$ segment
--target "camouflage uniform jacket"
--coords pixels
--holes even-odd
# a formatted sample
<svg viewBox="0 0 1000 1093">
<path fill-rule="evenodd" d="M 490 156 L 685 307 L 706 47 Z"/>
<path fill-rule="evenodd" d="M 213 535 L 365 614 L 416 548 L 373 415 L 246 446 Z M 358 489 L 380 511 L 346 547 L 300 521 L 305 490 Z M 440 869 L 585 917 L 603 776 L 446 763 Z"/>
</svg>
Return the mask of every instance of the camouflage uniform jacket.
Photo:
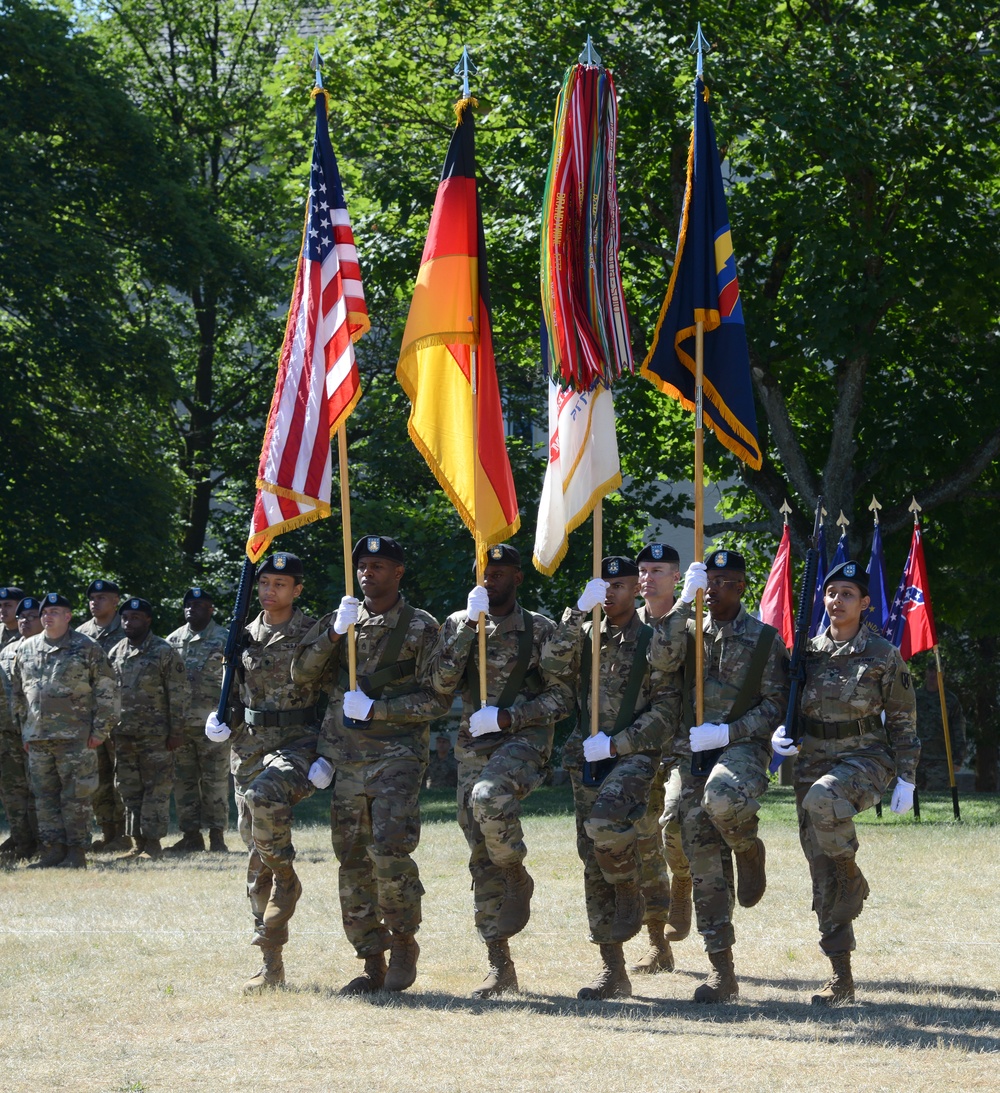
<svg viewBox="0 0 1000 1093">
<path fill-rule="evenodd" d="M 916 703 L 916 724 L 921 743 L 921 768 L 936 767 L 942 771 L 947 772 L 947 757 L 945 748 L 939 695 L 937 690 L 929 691 L 924 686 L 915 691 Z M 958 698 L 952 691 L 944 689 L 953 765 L 956 771 L 962 766 L 967 750 L 965 716 Z M 6 648 L 0 656 L 0 668 L 2 668 Z"/>
<path fill-rule="evenodd" d="M 95 641 L 106 654 L 110 654 L 115 645 L 126 636 L 122 627 L 120 614 L 116 613 L 111 623 L 106 627 L 100 626 L 93 617 L 76 628 L 77 632 Z"/>
<path fill-rule="evenodd" d="M 334 615 L 330 612 L 311 628 L 293 657 L 291 673 L 296 682 L 307 685 L 322 679 L 332 681 L 331 699 L 321 730 L 317 751 L 336 765 L 341 762 L 362 763 L 385 759 L 415 758 L 426 764 L 429 750 L 429 722 L 446 711 L 439 697 L 425 681 L 427 663 L 438 634 L 438 621 L 426 611 L 416 609 L 410 620 L 396 664 L 410 664 L 410 670 L 384 687 L 379 697 L 375 698 L 370 720 L 345 726 L 342 699 L 349 686 L 347 642 L 338 635 L 330 636 Z M 383 613 L 372 615 L 362 602 L 355 630 L 358 688 L 365 691 L 365 677 L 374 674 L 407 602 L 401 594 L 394 605 Z"/>
<path fill-rule="evenodd" d="M 913 784 L 921 748 L 916 729 L 916 702 L 911 678 L 898 650 L 886 639 L 875 636 L 863 625 L 856 636 L 847 643 L 835 643 L 828 628 L 810 640 L 805 665 L 806 676 L 800 706 L 801 715 L 820 721 L 843 722 L 885 714 L 884 728 L 847 738 L 825 740 L 811 735 L 804 735 L 796 769 L 797 780 L 814 780 L 827 770 L 833 760 L 848 757 L 873 760 L 885 767 L 890 778 L 894 773 Z"/>
<path fill-rule="evenodd" d="M 186 623 L 168 635 L 166 640 L 179 655 L 184 663 L 187 677 L 188 693 L 187 724 L 189 731 L 203 733 L 206 717 L 218 706 L 223 670 L 223 656 L 228 634 L 228 630 L 211 619 L 206 628 L 200 632 L 194 630 Z"/>
<path fill-rule="evenodd" d="M 554 621 L 539 613 L 527 611 L 532 626 L 532 647 L 527 671 L 518 694 L 509 707 L 511 725 L 508 729 L 474 738 L 469 731 L 469 718 L 478 707 L 473 705 L 473 694 L 466 681 L 467 664 L 478 677 L 479 665 L 479 633 L 468 624 L 465 610 L 451 614 L 443 625 L 432 657 L 430 676 L 433 687 L 444 698 L 446 710 L 451 695 L 461 687 L 463 709 L 455 752 L 458 759 L 491 752 L 503 742 L 518 738 L 548 758 L 552 748 L 555 723 L 569 712 L 572 706 L 572 691 L 558 676 L 547 671 L 542 663 L 542 648 L 555 629 Z M 515 602 L 514 611 L 503 617 L 487 616 L 487 703 L 495 705 L 517 664 L 521 634 L 525 631 L 521 605 Z"/>
<path fill-rule="evenodd" d="M 11 676 L 16 652 L 20 644 L 20 636 L 18 642 L 10 642 L 0 648 L 0 687 L 2 691 L 0 698 L 0 732 L 17 733 L 12 710 L 12 691 Z"/>
<path fill-rule="evenodd" d="M 748 670 L 764 624 L 749 614 L 741 604 L 738 615 L 729 622 L 718 622 L 706 611 L 703 630 L 704 654 L 704 723 L 729 724 L 729 743 L 756 742 L 770 754 L 770 736 L 785 717 L 789 690 L 788 652 L 779 634 L 775 634 L 757 693 L 750 698 L 748 710 L 730 723 L 729 716 Z M 650 652 L 653 663 L 664 670 L 676 671 L 686 664 L 688 634 L 694 635 L 694 605 L 679 600 L 662 625 L 655 630 Z M 690 756 L 688 716 L 682 715 L 682 724 L 674 739 L 674 753 L 680 756 Z M 696 709 L 694 680 L 687 682 L 691 710 Z"/>
<path fill-rule="evenodd" d="M 177 652 L 164 640 L 149 632 L 138 647 L 134 646 L 126 638 L 117 643 L 111 651 L 109 658 L 118 680 L 121 710 L 116 736 L 155 738 L 164 740 L 168 737 L 182 735 L 187 714 L 187 678 L 183 662 Z"/>
<path fill-rule="evenodd" d="M 666 761 L 675 762 L 673 737 L 677 734 L 679 727 L 681 705 L 680 698 L 683 676 L 681 670 L 671 674 L 669 681 L 670 687 L 676 691 L 673 714 L 669 728 L 669 733 L 665 735 L 664 739 L 662 759 Z M 648 605 L 644 604 L 635 609 L 640 622 L 656 629 L 665 625 L 666 615 L 652 617 Z"/>
<path fill-rule="evenodd" d="M 325 677 L 314 685 L 304 685 L 293 681 L 291 674 L 292 657 L 315 621 L 296 607 L 291 618 L 279 626 L 268 626 L 261 612 L 248 626 L 246 644 L 241 657 L 241 670 L 238 674 L 240 702 L 248 709 L 267 712 L 290 711 L 313 711 L 313 716 L 304 723 L 270 726 L 256 726 L 246 723 L 240 709 L 231 720 L 232 772 L 239 782 L 246 784 L 263 771 L 265 757 L 280 750 L 295 750 L 315 754 L 319 714 L 314 710 L 327 682 Z"/>
<path fill-rule="evenodd" d="M 15 626 L 12 630 L 5 627 L 0 627 L 0 651 L 6 648 L 10 645 L 18 641 L 21 637 L 19 629 Z"/>
<path fill-rule="evenodd" d="M 25 743 L 42 740 L 86 742 L 91 735 L 101 742 L 107 738 L 118 721 L 119 703 L 113 670 L 101 647 L 87 637 L 70 630 L 60 638 L 51 641 L 44 633 L 25 639 L 19 644 L 12 671 L 12 701 L 14 718 Z"/>
<path fill-rule="evenodd" d="M 673 674 L 651 666 L 648 657 L 631 724 L 616 734 L 614 728 L 635 658 L 637 643 L 643 624 L 635 612 L 627 624 L 619 629 L 602 616 L 599 693 L 599 728 L 612 736 L 618 755 L 641 753 L 657 758 L 668 748 L 678 715 L 679 697 L 674 685 Z M 568 768 L 579 768 L 583 761 L 583 733 L 590 734 L 590 688 L 580 679 L 583 647 L 591 641 L 592 625 L 582 611 L 571 607 L 566 609 L 559 625 L 547 643 L 542 658 L 543 668 L 561 678 L 574 695 L 578 721 L 564 748 L 563 763 Z"/>
</svg>

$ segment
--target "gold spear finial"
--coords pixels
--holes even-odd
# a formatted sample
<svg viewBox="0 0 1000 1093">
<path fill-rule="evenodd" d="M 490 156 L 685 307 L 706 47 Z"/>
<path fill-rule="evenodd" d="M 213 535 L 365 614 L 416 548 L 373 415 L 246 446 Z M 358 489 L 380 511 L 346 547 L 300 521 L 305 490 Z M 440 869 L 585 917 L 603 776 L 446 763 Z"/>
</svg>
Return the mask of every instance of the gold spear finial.
<svg viewBox="0 0 1000 1093">
<path fill-rule="evenodd" d="M 782 505 L 779 510 L 783 515 L 785 525 L 788 525 L 788 516 L 793 511 L 786 497 Z"/>
<path fill-rule="evenodd" d="M 879 510 L 881 510 L 882 506 L 877 500 L 877 498 L 873 495 L 871 504 L 867 507 L 873 514 L 874 524 L 879 525 Z"/>
<path fill-rule="evenodd" d="M 850 525 L 850 521 L 846 517 L 841 509 L 838 517 L 836 521 L 837 526 L 846 529 Z"/>
<path fill-rule="evenodd" d="M 922 510 L 922 508 L 916 500 L 914 495 L 908 510 L 914 514 L 914 523 L 918 522 L 919 518 L 919 514 Z"/>
</svg>

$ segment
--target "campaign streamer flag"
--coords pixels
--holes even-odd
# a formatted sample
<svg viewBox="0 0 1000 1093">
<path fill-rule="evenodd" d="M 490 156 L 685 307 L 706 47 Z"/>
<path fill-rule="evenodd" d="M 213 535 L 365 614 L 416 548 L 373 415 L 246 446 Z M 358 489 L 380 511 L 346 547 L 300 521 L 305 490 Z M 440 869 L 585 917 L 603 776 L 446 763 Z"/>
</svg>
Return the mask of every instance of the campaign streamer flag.
<svg viewBox="0 0 1000 1093">
<path fill-rule="evenodd" d="M 875 523 L 868 571 L 870 605 L 862 614 L 862 624 L 875 634 L 882 635 L 889 612 L 885 584 L 885 566 L 880 524 Z"/>
<path fill-rule="evenodd" d="M 615 416 L 612 392 L 598 381 L 588 393 L 561 388 L 553 378 L 549 386 L 549 445 L 548 462 L 541 495 L 532 563 L 543 573 L 551 577 L 567 553 L 569 534 L 588 517 L 602 498 L 620 486 L 622 480 L 615 427 Z"/>
<path fill-rule="evenodd" d="M 792 648 L 794 641 L 794 624 L 793 591 L 790 531 L 788 524 L 785 524 L 779 545 L 760 603 L 760 620 L 775 628 L 781 636 L 788 649 Z"/>
<path fill-rule="evenodd" d="M 485 241 L 477 187 L 472 99 L 466 98 L 456 104 L 457 125 L 446 156 L 395 373 L 411 402 L 408 433 L 475 538 L 478 558 L 484 559 L 486 549 L 515 533 L 521 524 L 506 444 L 501 404 L 492 343 Z M 473 451 L 473 414 L 478 424 L 478 451 Z M 473 392 L 473 360 L 476 387 Z"/>
<path fill-rule="evenodd" d="M 934 648 L 937 642 L 922 542 L 922 533 L 919 523 L 915 522 L 910 548 L 902 577 L 890 609 L 883 635 L 898 648 L 905 662 L 921 652 Z"/>
<path fill-rule="evenodd" d="M 256 562 L 266 551 L 274 536 L 331 514 L 331 438 L 352 411 L 361 394 L 353 343 L 370 329 L 356 247 L 328 129 L 326 93 L 317 88 L 315 95 L 316 124 L 305 224 L 292 297 L 258 469 L 257 492 L 246 550 L 250 560 Z"/>
<path fill-rule="evenodd" d="M 826 572 L 830 572 L 839 565 L 850 560 L 849 546 L 846 527 L 844 527 L 838 540 L 834 555 L 829 567 Z M 819 574 L 819 602 L 821 606 L 822 615 L 817 632 L 825 630 L 830 625 L 830 620 L 825 608 L 823 594 L 823 586 L 825 582 L 826 573 Z"/>
<path fill-rule="evenodd" d="M 696 322 L 704 323 L 704 418 L 721 443 L 756 470 L 763 463 L 758 442 L 746 334 L 720 164 L 708 103 L 709 93 L 699 75 L 695 82 L 695 107 L 682 218 L 672 274 L 649 352 L 640 373 L 691 411 L 695 410 Z"/>
</svg>

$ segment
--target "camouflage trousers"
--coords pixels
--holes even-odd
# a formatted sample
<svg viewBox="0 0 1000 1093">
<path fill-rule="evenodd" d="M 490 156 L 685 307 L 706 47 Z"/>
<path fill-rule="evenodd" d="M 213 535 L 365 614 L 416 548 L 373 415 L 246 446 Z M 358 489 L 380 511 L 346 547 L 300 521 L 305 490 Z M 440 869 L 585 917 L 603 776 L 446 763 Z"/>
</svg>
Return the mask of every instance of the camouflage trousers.
<svg viewBox="0 0 1000 1093">
<path fill-rule="evenodd" d="M 373 762 L 338 764 L 331 799 L 331 830 L 333 847 L 339 863 L 339 892 L 344 932 L 360 958 L 385 951 L 391 945 L 391 934 L 415 934 L 421 922 L 421 898 L 424 892 L 412 854 L 419 844 L 420 828 L 419 794 L 425 766 L 415 758 L 393 758 Z"/>
<path fill-rule="evenodd" d="M 197 833 L 203 828 L 225 830 L 228 825 L 229 807 L 229 755 L 227 749 L 208 739 L 200 724 L 196 730 L 190 729 L 186 732 L 184 742 L 174 753 L 175 772 L 174 777 L 174 794 L 180 830 L 184 833 Z"/>
<path fill-rule="evenodd" d="M 664 815 L 677 818 L 680 823 L 683 845 L 690 863 L 697 928 L 703 938 L 706 952 L 718 952 L 732 947 L 735 941 L 732 914 L 735 903 L 735 891 L 732 854 L 750 849 L 758 828 L 759 799 L 768 787 L 767 765 L 770 752 L 757 743 L 745 742 L 728 745 L 706 778 L 691 775 L 691 760 L 687 755 L 680 760 L 680 780 L 665 804 Z"/>
<path fill-rule="evenodd" d="M 809 866 L 813 893 L 812 907 L 818 918 L 821 951 L 828 954 L 852 951 L 856 948 L 853 923 L 835 924 L 830 919 L 837 892 L 834 864 L 835 859 L 853 859 L 859 847 L 853 816 L 878 803 L 891 779 L 884 764 L 862 758 L 838 760 L 831 756 L 826 772 L 820 774 L 814 761 L 807 767 L 800 763 L 796 769 L 796 797 L 800 842 Z M 801 779 L 807 771 L 811 781 Z"/>
<path fill-rule="evenodd" d="M 671 776 L 671 765 L 661 763 L 652 780 L 647 811 L 635 825 L 640 859 L 641 885 L 645 903 L 644 924 L 666 922 L 669 913 L 670 897 L 670 874 L 684 877 L 690 875 L 689 863 L 682 847 L 679 822 L 674 819 L 661 827 L 660 820 L 664 805 L 666 780 Z"/>
<path fill-rule="evenodd" d="M 115 742 L 111 739 L 106 739 L 96 750 L 98 766 L 98 785 L 91 802 L 94 818 L 100 826 L 109 826 L 123 822 L 125 814 L 124 806 L 115 781 Z"/>
<path fill-rule="evenodd" d="M 20 732 L 0 732 L 0 794 L 12 836 L 17 846 L 28 846 L 36 841 L 37 831 L 37 821 L 34 800 L 31 789 L 27 754 L 24 749 Z"/>
<path fill-rule="evenodd" d="M 253 943 L 263 948 L 281 947 L 288 939 L 288 923 L 269 929 L 264 925 L 263 917 L 272 889 L 274 868 L 293 863 L 295 855 L 291 834 L 294 805 L 311 796 L 315 789 L 307 777 L 315 752 L 288 750 L 266 755 L 264 770 L 248 781 L 237 782 L 235 792 L 239 833 L 249 851 L 247 867 L 247 892 L 255 927 Z"/>
<path fill-rule="evenodd" d="M 117 736 L 115 742 L 115 784 L 125 807 L 126 833 L 134 837 L 140 835 L 145 838 L 161 839 L 166 836 L 169 824 L 169 802 L 173 785 L 174 765 L 173 754 L 166 749 L 164 738 L 156 737 L 127 737 Z"/>
<path fill-rule="evenodd" d="M 469 846 L 469 867 L 473 886 L 475 926 L 482 940 L 487 943 L 501 939 L 497 924 L 504 891 L 501 869 L 522 862 L 527 853 L 520 816 L 520 803 L 540 784 L 548 756 L 521 740 L 513 738 L 502 742 L 490 753 L 478 753 L 459 760 L 457 795 L 458 820 Z"/>
<path fill-rule="evenodd" d="M 578 855 L 584 864 L 584 890 L 591 942 L 598 944 L 612 943 L 610 931 L 615 909 L 614 884 L 641 879 L 636 826 L 647 812 L 651 784 L 660 759 L 640 754 L 622 756 L 600 786 L 584 785 L 581 769 L 570 768 L 570 774 L 574 799 Z"/>
<path fill-rule="evenodd" d="M 69 741 L 32 741 L 28 754 L 31 787 L 35 798 L 39 842 L 44 847 L 62 844 L 69 848 L 87 849 L 90 845 L 90 821 L 91 799 L 97 785 L 97 760 L 94 750 L 87 748 L 85 742 Z"/>
</svg>

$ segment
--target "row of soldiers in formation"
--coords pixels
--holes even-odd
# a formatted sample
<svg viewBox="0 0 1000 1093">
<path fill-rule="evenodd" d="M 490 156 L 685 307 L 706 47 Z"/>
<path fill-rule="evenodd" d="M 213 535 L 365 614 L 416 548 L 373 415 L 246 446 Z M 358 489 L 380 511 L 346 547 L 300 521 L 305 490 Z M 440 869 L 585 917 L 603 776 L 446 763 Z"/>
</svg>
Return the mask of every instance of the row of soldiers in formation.
<svg viewBox="0 0 1000 1093">
<path fill-rule="evenodd" d="M 462 714 L 458 740 L 458 819 L 468 843 L 476 927 L 486 947 L 487 973 L 472 995 L 491 999 L 518 988 L 510 941 L 528 923 L 535 882 L 526 869 L 520 804 L 544 779 L 557 721 L 575 712 L 578 720 L 562 756 L 572 784 L 590 941 L 599 947 L 602 968 L 578 994 L 583 1000 L 628 997 L 632 990 L 622 945 L 646 927 L 649 949 L 630 970 L 641 973 L 673 968 L 671 947 L 690 929 L 691 903 L 712 969 L 693 994 L 696 1003 L 728 1002 L 740 993 L 733 960 L 735 905 L 754 907 L 766 889 L 765 851 L 757 818 L 772 751 L 794 755 L 801 843 L 810 871 L 822 950 L 832 962 L 832 978 L 812 999 L 823 1006 L 853 999 L 854 922 L 870 889 L 857 863 L 854 815 L 878 801 L 895 777 L 894 811 L 910 808 L 919 752 L 913 686 L 897 649 L 859 624 L 868 597 L 864 569 L 852 561 L 835 568 L 825 578 L 824 598 L 831 625 L 810 643 L 801 702 L 802 750 L 782 732 L 789 691 L 788 653 L 777 631 L 750 615 L 743 604 L 747 569 L 740 553 L 719 549 L 687 569 L 678 601 L 679 557 L 667 544 L 650 543 L 636 557 L 610 556 L 558 623 L 521 605 L 517 594 L 523 578 L 518 550 L 506 544 L 490 548 L 482 582 L 442 625 L 399 593 L 405 570 L 404 549 L 391 537 L 372 535 L 358 541 L 352 555 L 364 600 L 345 595 L 336 610 L 315 621 L 295 606 L 305 584 L 302 562 L 291 553 L 274 553 L 256 569 L 260 613 L 247 627 L 239 667 L 239 696 L 223 722 L 211 711 L 203 729 L 208 740 L 229 746 L 241 835 L 248 849 L 247 891 L 263 965 L 243 986 L 251 993 L 285 982 L 283 951 L 302 887 L 294 868 L 292 808 L 315 791 L 331 788 L 331 821 L 344 929 L 364 968 L 342 989 L 348 994 L 405 990 L 416 980 L 422 887 L 414 854 L 420 835 L 419 790 L 428 759 L 429 725 L 461 694 Z M 68 628 L 69 609 L 52 593 L 42 603 L 43 634 L 23 641 L 10 669 L 14 717 L 28 743 L 29 767 L 65 773 L 63 802 L 76 791 L 75 773 L 87 750 L 108 735 L 113 699 L 101 649 Z M 696 718 L 695 598 L 705 595 L 702 674 L 704 717 Z M 148 845 L 146 801 L 140 796 L 130 831 Z M 602 606 L 598 664 L 591 664 L 591 611 Z M 38 828 L 43 840 L 70 843 L 71 818 L 63 811 L 64 831 Z M 486 629 L 486 694 L 481 693 L 477 631 Z M 148 735 L 138 752 L 166 753 L 163 733 Z M 358 683 L 349 685 L 349 634 L 354 633 Z M 69 722 L 71 708 L 78 720 L 75 739 L 48 729 Z M 591 732 L 591 685 L 596 671 L 598 732 Z M 129 655 L 121 642 L 111 652 L 123 664 Z M 123 626 L 137 601 L 122 605 Z"/>
</svg>

